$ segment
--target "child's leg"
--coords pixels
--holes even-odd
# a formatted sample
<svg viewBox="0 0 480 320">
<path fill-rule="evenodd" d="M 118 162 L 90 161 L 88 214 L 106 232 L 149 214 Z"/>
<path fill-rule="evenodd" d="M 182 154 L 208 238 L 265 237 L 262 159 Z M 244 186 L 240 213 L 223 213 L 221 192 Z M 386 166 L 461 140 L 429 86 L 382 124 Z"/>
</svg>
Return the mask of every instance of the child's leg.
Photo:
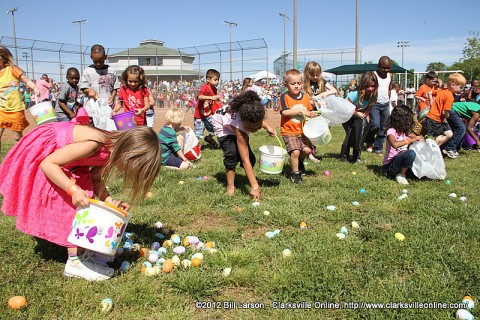
<svg viewBox="0 0 480 320">
<path fill-rule="evenodd" d="M 179 144 L 180 148 L 182 151 L 183 152 L 184 143 L 184 139 L 183 135 L 177 135 L 177 143 Z"/>
<path fill-rule="evenodd" d="M 442 145 L 452 138 L 453 134 L 454 133 L 450 130 L 446 131 L 445 131 L 443 135 L 440 135 L 435 138 L 435 140 L 438 146 L 440 146 Z"/>
<path fill-rule="evenodd" d="M 413 150 L 409 150 L 402 152 L 393 158 L 391 162 L 387 164 L 386 168 L 387 172 L 390 177 L 395 177 L 399 174 L 405 178 L 406 173 L 413 165 L 416 155 Z"/>
<path fill-rule="evenodd" d="M 355 118 L 352 125 L 353 125 L 351 136 L 352 141 L 351 142 L 353 149 L 352 158 L 352 162 L 356 162 L 360 160 L 361 148 L 363 144 L 363 140 L 364 132 L 368 124 L 366 120 L 367 119 Z"/>
<path fill-rule="evenodd" d="M 293 150 L 290 154 L 290 160 L 291 168 L 292 172 L 298 172 L 299 170 L 299 159 L 301 152 L 300 150 Z"/>
<path fill-rule="evenodd" d="M 354 119 L 352 117 L 351 119 L 347 121 L 348 122 L 342 124 L 343 127 L 345 132 L 345 137 L 341 147 L 340 158 L 342 161 L 346 161 L 348 159 L 350 148 L 350 142 L 352 138 L 351 137 L 353 129 L 353 123 Z"/>
<path fill-rule="evenodd" d="M 235 186 L 234 188 L 235 173 L 235 169 L 227 169 L 226 167 L 226 171 L 227 189 L 227 195 L 232 195 L 234 194 Z"/>
<path fill-rule="evenodd" d="M 4 130 L 4 128 L 0 128 L 0 153 L 1 151 L 1 138 L 3 134 Z"/>
<path fill-rule="evenodd" d="M 315 146 L 312 147 L 312 151 L 309 155 L 309 160 L 313 161 L 311 162 L 315 162 L 317 163 L 321 161 L 319 160 L 315 157 L 315 154 L 316 150 Z"/>
<path fill-rule="evenodd" d="M 206 130 L 208 131 L 209 135 L 205 137 L 205 141 L 207 141 L 212 147 L 216 148 L 218 147 L 218 143 L 213 139 L 213 137 L 215 134 L 213 125 L 211 121 L 211 117 L 206 117 L 208 118 L 202 119 L 202 120 Z"/>
</svg>

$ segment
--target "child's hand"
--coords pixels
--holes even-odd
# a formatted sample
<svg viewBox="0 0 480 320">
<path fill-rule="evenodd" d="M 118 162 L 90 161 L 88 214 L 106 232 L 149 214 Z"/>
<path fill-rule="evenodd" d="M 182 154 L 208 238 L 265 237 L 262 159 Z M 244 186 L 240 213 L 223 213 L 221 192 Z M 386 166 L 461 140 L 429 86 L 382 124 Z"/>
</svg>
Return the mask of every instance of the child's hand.
<svg viewBox="0 0 480 320">
<path fill-rule="evenodd" d="M 260 199 L 261 189 L 259 186 L 255 186 L 257 187 L 251 188 L 250 193 L 250 195 L 253 197 L 253 201 L 254 199 L 255 201 Z"/>
<path fill-rule="evenodd" d="M 312 118 L 314 118 L 318 116 L 317 112 L 313 111 L 308 111 L 307 113 L 306 111 L 306 116 Z"/>
<path fill-rule="evenodd" d="M 111 196 L 105 199 L 105 202 L 112 205 L 117 207 L 125 211 L 128 211 L 129 209 L 129 204 L 120 200 L 113 199 Z"/>
<path fill-rule="evenodd" d="M 72 195 L 72 203 L 76 206 L 81 208 L 85 208 L 89 206 L 89 197 L 85 190 L 82 189 L 78 187 L 78 188 Z"/>
<path fill-rule="evenodd" d="M 35 96 L 39 96 L 40 94 L 40 90 L 39 92 L 38 88 L 35 87 L 33 91 L 34 91 Z"/>
<path fill-rule="evenodd" d="M 267 131 L 271 137 L 277 136 L 277 134 L 276 130 L 272 129 L 273 128 L 268 128 Z"/>
<path fill-rule="evenodd" d="M 135 111 L 134 111 L 136 116 L 139 116 L 144 113 L 144 110 L 142 109 L 135 109 Z"/>
<path fill-rule="evenodd" d="M 188 131 L 189 133 L 191 129 L 188 125 L 187 127 L 184 127 L 184 131 L 188 133 Z"/>
<path fill-rule="evenodd" d="M 424 137 L 420 135 L 421 136 L 416 136 L 412 138 L 412 142 L 421 141 L 425 141 Z"/>
<path fill-rule="evenodd" d="M 95 100 L 96 102 L 97 98 L 97 94 L 93 89 L 89 89 L 88 92 L 88 97 Z"/>
</svg>

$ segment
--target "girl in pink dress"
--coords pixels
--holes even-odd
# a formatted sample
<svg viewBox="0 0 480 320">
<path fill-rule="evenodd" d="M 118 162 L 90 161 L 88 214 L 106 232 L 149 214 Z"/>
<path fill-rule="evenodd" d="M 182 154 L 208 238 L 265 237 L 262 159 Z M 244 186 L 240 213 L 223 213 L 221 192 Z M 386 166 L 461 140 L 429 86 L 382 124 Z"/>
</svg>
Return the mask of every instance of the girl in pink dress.
<svg viewBox="0 0 480 320">
<path fill-rule="evenodd" d="M 92 281 L 105 280 L 113 276 L 113 269 L 93 259 L 90 251 L 79 248 L 66 241 L 78 206 L 83 209 L 89 205 L 88 199 L 97 196 L 100 200 L 125 210 L 129 209 L 128 203 L 113 199 L 106 188 L 105 182 L 115 169 L 124 174 L 124 184 L 130 187 L 130 200 L 137 202 L 145 197 L 159 171 L 161 163 L 161 151 L 157 136 L 153 130 L 147 127 L 140 127 L 120 132 L 109 132 L 72 122 L 57 122 L 37 127 L 25 136 L 8 152 L 0 166 L 0 192 L 3 196 L 2 211 L 5 215 L 16 216 L 16 228 L 25 233 L 68 248 L 68 257 L 63 276 L 83 278 Z"/>
<path fill-rule="evenodd" d="M 144 70 L 137 65 L 131 65 L 125 69 L 121 77 L 122 85 L 119 91 L 118 96 L 119 99 L 113 111 L 113 115 L 123 107 L 125 113 L 133 110 L 135 113 L 135 120 L 137 125 L 140 126 L 146 125 L 146 112 L 150 107 L 150 100 L 149 102 L 150 93 L 148 89 L 145 85 L 146 80 Z"/>
</svg>

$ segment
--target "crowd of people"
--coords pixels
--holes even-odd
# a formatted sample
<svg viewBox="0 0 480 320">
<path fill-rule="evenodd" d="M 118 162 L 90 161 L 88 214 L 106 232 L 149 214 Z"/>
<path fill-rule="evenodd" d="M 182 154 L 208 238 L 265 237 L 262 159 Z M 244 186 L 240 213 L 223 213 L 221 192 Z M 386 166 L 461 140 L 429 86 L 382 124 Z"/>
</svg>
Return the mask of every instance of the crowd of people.
<svg viewBox="0 0 480 320">
<path fill-rule="evenodd" d="M 87 208 L 91 197 L 128 211 L 130 204 L 113 198 L 105 183 L 117 171 L 123 173 L 124 185 L 131 190 L 130 200 L 137 202 L 143 199 L 155 180 L 161 165 L 182 170 L 189 170 L 193 164 L 185 156 L 180 132 L 192 130 L 199 139 L 203 139 L 214 149 L 220 147 L 223 152 L 227 195 L 234 195 L 236 169 L 239 163 L 245 172 L 253 199 L 258 201 L 262 191 L 254 172 L 256 160 L 248 136 L 263 128 L 271 137 L 278 134 L 265 120 L 266 109 L 273 108 L 281 114 L 280 133 L 289 155 L 291 183 L 301 184 L 305 173 L 305 160 L 319 161 L 314 145 L 303 133 L 305 119 L 318 117 L 328 96 L 340 96 L 353 105 L 351 117 L 344 122 L 345 137 L 340 149 L 340 161 L 349 161 L 355 164 L 362 163 L 361 152 L 366 150 L 383 156 L 383 172 L 403 185 L 408 184 L 407 176 L 417 154 L 407 148 L 414 142 L 423 140 L 427 136 L 433 138 L 448 158 L 456 158 L 466 131 L 475 141 L 476 148 L 480 148 L 480 143 L 474 128 L 480 117 L 480 86 L 477 80 L 467 89 L 465 77 L 458 73 L 451 74 L 445 83 L 440 83 L 434 72 L 427 74 L 425 82 L 418 90 L 404 89 L 394 82 L 390 71 L 392 60 L 385 55 L 379 58 L 377 71 L 368 71 L 348 87 L 336 87 L 322 78 L 322 67 L 315 61 L 308 62 L 303 72 L 293 69 L 286 71 L 283 85 L 261 83 L 250 79 L 220 82 L 221 73 L 212 68 L 206 72 L 205 83 L 191 83 L 187 81 L 153 83 L 146 78 L 144 70 L 138 65 L 129 66 L 118 80 L 114 69 L 106 64 L 106 55 L 102 45 L 94 45 L 91 49 L 92 64 L 81 73 L 75 68 L 68 68 L 65 82 L 58 87 L 45 74 L 33 84 L 14 63 L 8 48 L 0 47 L 0 137 L 4 129 L 14 130 L 18 141 L 0 163 L 0 192 L 3 196 L 2 213 L 17 217 L 17 229 L 67 248 L 68 256 L 63 276 L 99 281 L 111 278 L 115 271 L 106 264 L 106 257 L 67 242 L 70 225 L 64 221 L 71 221 L 78 207 Z M 124 131 L 108 131 L 95 125 L 84 104 L 102 99 L 106 101 L 110 109 L 109 118 L 120 112 L 133 112 L 137 126 Z M 27 125 L 25 109 L 32 100 L 31 92 L 37 101 L 53 100 L 58 121 L 38 126 L 20 140 Z M 168 108 L 165 124 L 158 133 L 153 131 L 151 118 L 155 108 Z M 193 129 L 184 124 L 184 114 L 190 110 L 194 115 Z M 22 99 L 20 81 L 28 87 Z"/>
</svg>

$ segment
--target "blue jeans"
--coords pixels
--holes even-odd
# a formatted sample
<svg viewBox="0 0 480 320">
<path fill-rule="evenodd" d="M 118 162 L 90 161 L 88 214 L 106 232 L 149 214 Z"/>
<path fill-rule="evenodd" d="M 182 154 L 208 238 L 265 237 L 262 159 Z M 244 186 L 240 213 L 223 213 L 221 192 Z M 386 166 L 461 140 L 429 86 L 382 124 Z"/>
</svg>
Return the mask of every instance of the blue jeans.
<svg viewBox="0 0 480 320">
<path fill-rule="evenodd" d="M 383 145 L 386 139 L 386 123 L 389 116 L 389 103 L 382 104 L 376 103 L 370 112 L 370 128 L 365 140 L 368 146 L 373 143 L 373 151 L 380 153 L 383 151 Z"/>
<path fill-rule="evenodd" d="M 384 172 L 388 174 L 392 178 L 399 174 L 401 168 L 411 168 L 413 165 L 414 159 L 415 161 L 416 153 L 412 150 L 408 150 L 403 152 L 402 152 L 396 156 L 388 163 L 383 166 L 383 168 Z"/>
<path fill-rule="evenodd" d="M 449 114 L 449 118 L 446 119 L 448 123 L 453 132 L 453 137 L 445 143 L 445 151 L 457 151 L 460 149 L 466 130 L 461 118 L 456 112 L 451 110 Z"/>
</svg>

